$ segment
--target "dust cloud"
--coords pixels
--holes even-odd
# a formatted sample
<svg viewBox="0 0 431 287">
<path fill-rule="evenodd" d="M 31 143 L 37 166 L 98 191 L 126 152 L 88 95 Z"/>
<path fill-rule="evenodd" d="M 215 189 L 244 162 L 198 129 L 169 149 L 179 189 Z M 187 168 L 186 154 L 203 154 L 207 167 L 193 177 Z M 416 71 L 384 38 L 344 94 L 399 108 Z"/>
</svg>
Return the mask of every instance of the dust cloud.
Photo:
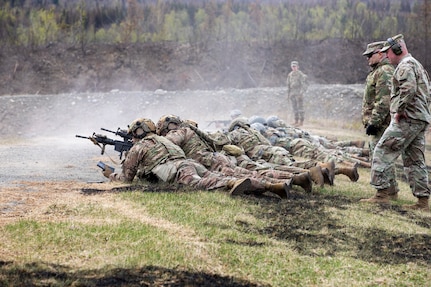
<svg viewBox="0 0 431 287">
<path fill-rule="evenodd" d="M 109 93 L 77 93 L 50 95 L 0 96 L 0 105 L 1 129 L 3 138 L 10 137 L 30 138 L 39 137 L 69 137 L 77 134 L 90 136 L 93 132 L 102 133 L 101 128 L 115 131 L 119 128 L 124 129 L 135 119 L 141 117 L 150 118 L 156 123 L 161 116 L 171 114 L 198 122 L 201 129 L 212 129 L 208 124 L 214 120 L 230 120 L 230 110 L 239 109 L 247 117 L 254 115 L 265 116 L 276 115 L 285 120 L 290 120 L 290 107 L 285 98 L 285 87 L 273 88 L 175 91 L 167 91 L 161 90 L 128 92 L 115 90 Z M 362 96 L 363 90 L 361 85 L 311 85 L 305 97 L 306 120 L 333 120 L 346 122 L 353 121 L 359 121 Z"/>
</svg>

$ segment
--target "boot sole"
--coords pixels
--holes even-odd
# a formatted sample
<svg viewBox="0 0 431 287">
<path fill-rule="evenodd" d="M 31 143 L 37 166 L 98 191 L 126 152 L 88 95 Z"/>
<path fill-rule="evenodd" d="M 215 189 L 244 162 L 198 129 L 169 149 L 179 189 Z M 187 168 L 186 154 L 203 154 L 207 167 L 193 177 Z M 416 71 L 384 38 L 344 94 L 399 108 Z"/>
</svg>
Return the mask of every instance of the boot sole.
<svg viewBox="0 0 431 287">
<path fill-rule="evenodd" d="M 230 192 L 230 196 L 239 196 L 247 194 L 247 191 L 251 190 L 252 184 L 250 179 L 248 178 L 241 180 L 235 184 L 232 188 Z"/>
</svg>

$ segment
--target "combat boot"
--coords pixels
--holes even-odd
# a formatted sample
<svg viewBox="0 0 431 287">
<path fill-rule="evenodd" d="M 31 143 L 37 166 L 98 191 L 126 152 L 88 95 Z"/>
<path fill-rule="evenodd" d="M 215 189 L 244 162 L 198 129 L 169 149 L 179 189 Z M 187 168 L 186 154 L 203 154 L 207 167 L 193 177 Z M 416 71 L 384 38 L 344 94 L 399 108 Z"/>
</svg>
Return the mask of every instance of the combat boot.
<svg viewBox="0 0 431 287">
<path fill-rule="evenodd" d="M 231 188 L 230 193 L 231 196 L 237 196 L 242 195 L 249 194 L 252 188 L 252 184 L 250 179 L 248 178 L 243 178 L 245 179 L 235 180 L 229 180 L 226 187 Z"/>
<path fill-rule="evenodd" d="M 295 185 L 301 186 L 306 192 L 312 192 L 312 188 L 313 182 L 310 173 L 312 172 L 306 172 L 296 175 L 294 175 L 292 179 L 292 184 Z M 320 170 L 321 181 L 323 186 L 323 177 Z"/>
<path fill-rule="evenodd" d="M 361 199 L 360 202 L 369 203 L 388 204 L 389 204 L 389 194 L 393 187 L 391 187 L 389 188 L 377 190 L 376 194 L 372 197 L 367 199 Z"/>
<path fill-rule="evenodd" d="M 354 182 L 358 181 L 359 177 L 359 175 L 356 164 L 352 167 L 336 167 L 335 171 L 335 175 L 342 174 L 347 176 L 353 182 Z"/>
<path fill-rule="evenodd" d="M 309 173 L 312 180 L 316 185 L 322 188 L 324 185 L 324 175 L 321 167 L 317 165 L 309 169 Z M 327 174 L 329 173 L 327 172 L 326 172 Z"/>
<path fill-rule="evenodd" d="M 265 190 L 275 194 L 279 196 L 280 198 L 285 199 L 289 196 L 292 184 L 292 179 L 289 179 L 289 180 L 283 183 L 277 183 L 273 184 L 269 183 L 265 184 Z"/>
<path fill-rule="evenodd" d="M 416 204 L 410 205 L 403 205 L 402 207 L 406 209 L 415 210 L 420 210 L 426 212 L 430 212 L 429 203 L 429 197 L 418 197 L 418 201 Z"/>
<path fill-rule="evenodd" d="M 326 169 L 328 172 L 328 178 L 325 178 L 325 183 L 326 183 L 332 186 L 334 184 L 335 172 L 335 162 L 333 159 L 328 162 L 322 163 L 317 164 L 323 169 L 321 170 Z"/>
<path fill-rule="evenodd" d="M 398 199 L 398 194 L 399 190 L 398 186 L 395 186 L 391 187 L 391 188 L 389 192 L 389 199 L 393 201 L 399 200 Z"/>
</svg>

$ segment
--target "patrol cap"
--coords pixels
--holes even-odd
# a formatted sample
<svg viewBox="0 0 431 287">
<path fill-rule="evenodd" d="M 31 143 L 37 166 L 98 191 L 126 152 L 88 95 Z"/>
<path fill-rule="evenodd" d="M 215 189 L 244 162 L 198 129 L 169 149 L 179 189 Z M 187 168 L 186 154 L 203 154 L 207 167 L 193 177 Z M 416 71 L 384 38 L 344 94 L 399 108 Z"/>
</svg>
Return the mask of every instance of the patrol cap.
<svg viewBox="0 0 431 287">
<path fill-rule="evenodd" d="M 292 61 L 291 64 L 291 66 L 299 66 L 299 65 L 298 61 Z"/>
<path fill-rule="evenodd" d="M 368 44 L 366 49 L 364 53 L 362 55 L 366 56 L 372 53 L 374 53 L 383 48 L 386 42 L 387 41 L 380 41 L 376 42 L 373 42 Z"/>
<path fill-rule="evenodd" d="M 397 43 L 401 42 L 404 38 L 402 34 L 399 34 L 390 38 L 385 42 L 384 47 L 380 50 L 383 52 L 387 51 L 388 49 Z"/>
</svg>

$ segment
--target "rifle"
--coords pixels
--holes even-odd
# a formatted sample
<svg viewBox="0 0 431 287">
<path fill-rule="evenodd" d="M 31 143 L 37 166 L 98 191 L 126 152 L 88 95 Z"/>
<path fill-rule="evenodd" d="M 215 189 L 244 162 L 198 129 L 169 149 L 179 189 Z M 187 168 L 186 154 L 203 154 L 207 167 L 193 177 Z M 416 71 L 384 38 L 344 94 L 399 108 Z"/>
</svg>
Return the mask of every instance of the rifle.
<svg viewBox="0 0 431 287">
<path fill-rule="evenodd" d="M 221 126 L 224 127 L 228 127 L 230 125 L 231 121 L 232 120 L 214 120 L 210 121 L 207 121 L 208 124 L 207 124 L 206 128 L 209 128 L 213 123 L 217 129 L 218 128 Z"/>
<path fill-rule="evenodd" d="M 118 127 L 117 131 L 114 131 L 103 128 L 101 128 L 101 130 L 106 131 L 112 133 L 113 133 L 118 136 L 122 137 L 125 142 L 128 141 L 132 140 L 132 135 L 127 132 L 126 130 L 123 130 L 119 128 Z"/>
<path fill-rule="evenodd" d="M 123 141 L 114 140 L 109 138 L 105 135 L 104 135 L 93 133 L 93 135 L 89 137 L 78 135 L 75 137 L 88 139 L 100 147 L 101 147 L 101 152 L 102 156 L 104 154 L 106 145 L 113 145 L 115 151 L 120 152 L 120 161 L 124 152 L 128 151 L 133 145 L 132 141 L 124 139 Z"/>
</svg>

